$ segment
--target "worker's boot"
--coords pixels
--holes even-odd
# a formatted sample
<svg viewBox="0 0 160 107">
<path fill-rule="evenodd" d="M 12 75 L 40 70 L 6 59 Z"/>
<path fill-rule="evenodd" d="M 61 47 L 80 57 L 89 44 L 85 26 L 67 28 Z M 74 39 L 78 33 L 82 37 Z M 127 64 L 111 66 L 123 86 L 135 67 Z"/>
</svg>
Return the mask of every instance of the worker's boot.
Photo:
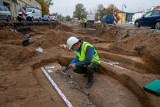
<svg viewBox="0 0 160 107">
<path fill-rule="evenodd" d="M 87 66 L 87 73 L 88 81 L 86 87 L 87 88 L 93 87 L 92 86 L 94 81 L 93 80 L 93 76 L 94 72 L 96 72 L 99 68 L 99 64 L 97 62 L 93 62 Z"/>
<path fill-rule="evenodd" d="M 92 87 L 93 83 L 94 83 L 93 78 L 88 78 L 88 81 L 86 85 L 86 88 L 88 88 Z"/>
<path fill-rule="evenodd" d="M 94 70 L 92 64 L 91 64 L 87 66 L 87 74 L 88 80 L 86 86 L 86 88 L 88 88 L 92 87 L 94 81 L 93 80 L 93 76 Z"/>
</svg>

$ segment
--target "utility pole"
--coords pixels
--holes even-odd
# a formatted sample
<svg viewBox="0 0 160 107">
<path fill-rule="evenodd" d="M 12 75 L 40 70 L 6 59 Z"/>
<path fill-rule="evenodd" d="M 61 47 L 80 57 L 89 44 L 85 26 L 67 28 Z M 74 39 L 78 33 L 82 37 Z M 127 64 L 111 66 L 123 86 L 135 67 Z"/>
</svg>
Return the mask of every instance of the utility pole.
<svg viewBox="0 0 160 107">
<path fill-rule="evenodd" d="M 126 5 L 124 4 L 122 4 L 122 15 L 121 24 L 123 21 L 123 15 L 124 11 L 123 13 L 123 8 L 124 6 L 126 9 Z"/>
<path fill-rule="evenodd" d="M 121 12 L 122 16 L 121 18 L 121 22 L 122 24 L 123 16 L 123 3 L 122 6 L 122 14 Z"/>
<path fill-rule="evenodd" d="M 113 17 L 114 15 L 114 3 L 113 5 Z"/>
<path fill-rule="evenodd" d="M 113 7 L 113 15 L 114 17 L 115 9 L 115 2 L 116 4 L 115 0 L 114 0 Z"/>
</svg>

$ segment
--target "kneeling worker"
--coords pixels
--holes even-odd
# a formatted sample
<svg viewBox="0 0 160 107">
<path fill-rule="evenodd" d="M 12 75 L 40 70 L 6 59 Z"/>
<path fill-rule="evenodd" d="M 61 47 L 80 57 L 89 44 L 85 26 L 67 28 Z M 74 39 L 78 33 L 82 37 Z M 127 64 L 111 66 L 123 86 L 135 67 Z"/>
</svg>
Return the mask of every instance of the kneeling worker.
<svg viewBox="0 0 160 107">
<path fill-rule="evenodd" d="M 94 47 L 90 43 L 80 40 L 75 37 L 69 37 L 67 41 L 67 46 L 68 44 L 69 49 L 73 49 L 75 53 L 77 56 L 73 59 L 69 65 L 70 68 L 73 68 L 73 71 L 80 74 L 85 74 L 84 77 L 85 75 L 88 79 L 88 81 L 86 87 L 87 88 L 88 88 L 92 87 L 93 83 L 93 73 L 98 70 L 101 62 L 97 52 Z"/>
</svg>

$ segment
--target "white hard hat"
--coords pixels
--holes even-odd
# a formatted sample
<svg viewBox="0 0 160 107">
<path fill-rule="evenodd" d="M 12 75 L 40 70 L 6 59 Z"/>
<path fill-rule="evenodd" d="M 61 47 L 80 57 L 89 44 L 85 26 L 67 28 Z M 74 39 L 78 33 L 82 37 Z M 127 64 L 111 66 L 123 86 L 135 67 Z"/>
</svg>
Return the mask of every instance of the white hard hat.
<svg viewBox="0 0 160 107">
<path fill-rule="evenodd" d="M 73 36 L 71 37 L 69 37 L 67 41 L 67 46 L 68 44 L 69 49 L 71 49 L 73 45 L 79 41 L 80 40 Z"/>
</svg>

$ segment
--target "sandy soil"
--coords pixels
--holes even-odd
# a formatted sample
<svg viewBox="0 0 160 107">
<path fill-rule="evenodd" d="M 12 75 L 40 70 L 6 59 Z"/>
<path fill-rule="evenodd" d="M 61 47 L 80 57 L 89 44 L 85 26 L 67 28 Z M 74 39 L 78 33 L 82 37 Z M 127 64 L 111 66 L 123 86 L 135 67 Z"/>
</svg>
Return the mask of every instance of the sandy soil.
<svg viewBox="0 0 160 107">
<path fill-rule="evenodd" d="M 9 27 L 0 28 L 0 107 L 66 107 L 66 105 L 62 99 L 55 90 L 43 73 L 40 67 L 54 66 L 53 72 L 48 72 L 54 81 L 74 107 L 109 107 L 159 107 L 160 103 L 160 98 L 143 90 L 144 85 L 156 79 L 160 79 L 160 31 L 149 29 L 128 29 L 102 24 L 96 24 L 91 27 L 96 30 L 94 32 L 90 32 L 76 24 L 62 24 L 53 29 L 50 29 L 46 26 L 30 26 L 31 30 L 19 32 Z M 74 35 L 78 37 L 93 44 L 98 52 L 101 59 L 108 62 L 118 62 L 119 64 L 112 66 L 103 62 L 99 71 L 94 74 L 94 84 L 92 88 L 86 90 L 85 85 L 87 80 L 81 75 L 76 74 L 72 71 L 69 72 L 74 78 L 73 80 L 62 74 L 56 70 L 66 65 L 75 57 L 74 53 L 61 45 L 66 43 L 67 38 Z M 25 34 L 27 33 L 32 36 L 29 46 L 22 46 L 22 41 L 26 39 Z M 40 47 L 44 50 L 42 53 L 35 50 Z M 82 91 L 74 88 L 75 87 L 81 88 Z M 89 96 L 84 93 L 84 91 L 89 93 Z M 75 85 L 71 84 L 71 80 Z"/>
</svg>

